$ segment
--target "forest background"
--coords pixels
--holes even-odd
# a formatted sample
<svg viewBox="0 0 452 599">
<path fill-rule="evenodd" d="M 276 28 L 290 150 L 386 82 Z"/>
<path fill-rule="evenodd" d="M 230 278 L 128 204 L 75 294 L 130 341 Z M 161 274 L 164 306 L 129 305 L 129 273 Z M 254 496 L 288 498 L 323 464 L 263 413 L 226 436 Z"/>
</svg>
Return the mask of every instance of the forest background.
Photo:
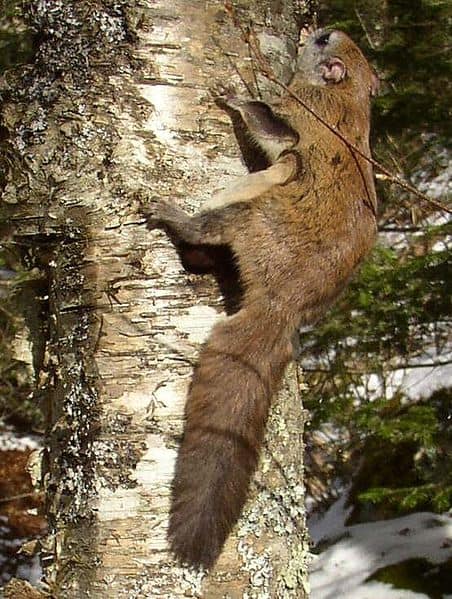
<svg viewBox="0 0 452 599">
<path fill-rule="evenodd" d="M 389 518 L 421 511 L 446 512 L 452 505 L 452 393 L 452 354 L 450 342 L 451 297 L 450 264 L 451 223 L 442 212 L 406 192 L 380 175 L 378 179 L 380 242 L 342 299 L 317 330 L 302 335 L 301 344 L 306 386 L 303 399 L 311 414 L 306 438 L 309 500 L 312 511 L 326 509 L 346 488 L 352 509 L 348 524 Z M 377 160 L 428 195 L 446 202 L 451 189 L 450 131 L 450 78 L 451 4 L 437 0 L 362 0 L 357 2 L 334 0 L 320 4 L 319 21 L 349 32 L 375 66 L 382 81 L 382 90 L 374 105 L 372 147 Z M 19 325 L 10 309 L 6 292 L 2 292 L 0 318 L 0 419 L 20 429 L 39 430 L 42 424 L 36 402 L 30 399 L 30 388 L 25 366 L 11 357 L 8 347 Z M 20 3 L 11 1 L 3 4 L 0 19 L 0 67 L 1 73 L 33 56 L 33 37 L 20 16 Z M 21 281 L 30 276 L 8 245 L 0 247 L 0 268 L 9 293 L 21 293 Z"/>
</svg>

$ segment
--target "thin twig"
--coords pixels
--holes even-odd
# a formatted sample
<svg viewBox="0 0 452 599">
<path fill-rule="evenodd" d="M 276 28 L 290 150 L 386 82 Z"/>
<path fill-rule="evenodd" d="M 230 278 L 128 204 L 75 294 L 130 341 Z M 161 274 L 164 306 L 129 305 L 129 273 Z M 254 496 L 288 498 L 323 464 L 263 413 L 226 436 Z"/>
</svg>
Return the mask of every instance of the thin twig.
<svg viewBox="0 0 452 599">
<path fill-rule="evenodd" d="M 283 89 L 325 127 L 334 134 L 351 150 L 368 162 L 374 166 L 377 170 L 386 175 L 389 181 L 396 184 L 405 190 L 413 194 L 429 204 L 452 215 L 452 210 L 444 205 L 440 202 L 424 194 L 414 187 L 398 177 L 370 156 L 367 155 L 344 136 L 336 127 L 331 125 L 326 121 L 301 99 L 299 95 L 292 91 L 289 86 L 277 78 L 269 64 L 262 54 L 258 40 L 255 34 L 252 30 L 246 30 L 238 19 L 230 0 L 226 0 L 225 5 L 226 9 L 232 17 L 234 25 L 240 30 L 244 41 L 248 44 L 254 57 L 257 61 L 262 74 L 268 79 Z"/>
<path fill-rule="evenodd" d="M 364 22 L 360 13 L 357 7 L 356 6 L 354 11 L 363 30 L 368 42 L 371 49 L 375 51 L 375 46 L 368 32 Z"/>
</svg>

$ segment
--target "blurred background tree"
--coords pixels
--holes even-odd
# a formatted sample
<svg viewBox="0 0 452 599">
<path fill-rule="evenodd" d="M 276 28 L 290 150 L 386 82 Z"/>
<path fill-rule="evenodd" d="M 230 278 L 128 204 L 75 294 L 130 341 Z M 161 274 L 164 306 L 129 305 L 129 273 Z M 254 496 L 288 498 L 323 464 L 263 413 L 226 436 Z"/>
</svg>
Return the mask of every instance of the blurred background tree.
<svg viewBox="0 0 452 599">
<path fill-rule="evenodd" d="M 27 62 L 33 51 L 33 37 L 30 30 L 27 26 L 22 17 L 20 0 L 0 0 L 0 75 L 7 69 L 19 64 Z"/>
<path fill-rule="evenodd" d="M 30 310 L 23 307 L 30 303 L 30 294 L 40 293 L 38 280 L 31 255 L 21 255 L 10 238 L 7 211 L 4 205 L 0 205 L 0 423 L 12 424 L 20 429 L 29 430 L 42 426 L 42 415 L 33 394 L 29 368 L 21 358 L 20 339 L 26 335 L 25 326 L 25 318 L 19 314 L 29 314 Z M 22 16 L 20 0 L 0 0 L 0 103 L 8 92 L 8 70 L 30 60 L 33 54 L 34 35 Z M 4 173 L 9 169 L 2 163 L 9 160 L 8 143 L 0 125 L 0 189 L 5 185 Z"/>
</svg>

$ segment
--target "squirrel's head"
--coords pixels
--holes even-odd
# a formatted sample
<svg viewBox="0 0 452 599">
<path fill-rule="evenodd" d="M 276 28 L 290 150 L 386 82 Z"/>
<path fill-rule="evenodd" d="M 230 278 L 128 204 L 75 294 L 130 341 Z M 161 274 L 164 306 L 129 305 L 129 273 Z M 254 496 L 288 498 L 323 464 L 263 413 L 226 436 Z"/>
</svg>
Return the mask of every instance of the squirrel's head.
<svg viewBox="0 0 452 599">
<path fill-rule="evenodd" d="M 335 30 L 320 29 L 307 36 L 299 58 L 298 67 L 302 74 L 304 79 L 313 85 L 328 86 L 335 86 L 352 89 L 359 96 L 375 96 L 378 90 L 378 78 L 359 48 L 345 33 Z"/>
</svg>

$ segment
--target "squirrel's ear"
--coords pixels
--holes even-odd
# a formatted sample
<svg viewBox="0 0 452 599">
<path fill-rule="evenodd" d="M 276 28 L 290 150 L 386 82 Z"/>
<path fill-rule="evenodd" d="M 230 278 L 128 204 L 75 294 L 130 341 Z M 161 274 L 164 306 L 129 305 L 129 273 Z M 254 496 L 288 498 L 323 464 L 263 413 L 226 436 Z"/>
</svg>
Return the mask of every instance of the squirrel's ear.
<svg viewBox="0 0 452 599">
<path fill-rule="evenodd" d="M 340 83 L 345 77 L 346 73 L 346 69 L 345 65 L 341 59 L 334 57 L 322 63 L 321 68 L 321 73 L 323 78 L 325 82 L 330 83 Z"/>
<path fill-rule="evenodd" d="M 371 75 L 370 93 L 372 97 L 376 96 L 379 92 L 380 84 L 379 78 L 375 71 L 372 70 Z"/>
</svg>

